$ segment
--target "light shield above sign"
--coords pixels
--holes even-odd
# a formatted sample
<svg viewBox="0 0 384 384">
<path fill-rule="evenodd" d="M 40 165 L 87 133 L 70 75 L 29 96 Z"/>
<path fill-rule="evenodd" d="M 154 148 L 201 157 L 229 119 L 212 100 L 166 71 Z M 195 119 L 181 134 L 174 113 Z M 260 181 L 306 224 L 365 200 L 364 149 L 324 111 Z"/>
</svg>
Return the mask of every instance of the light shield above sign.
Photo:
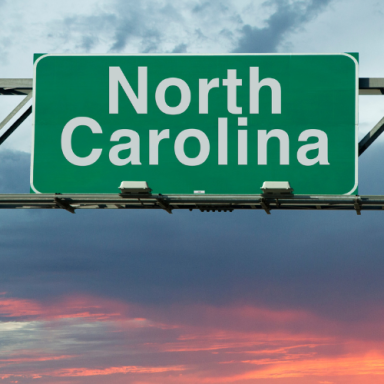
<svg viewBox="0 0 384 384">
<path fill-rule="evenodd" d="M 357 194 L 357 160 L 358 62 L 352 54 L 318 54 L 132 55 L 68 55 L 50 54 L 36 57 L 34 75 L 34 129 L 31 168 L 31 191 L 37 193 L 117 193 L 122 181 L 146 181 L 153 194 L 192 194 L 196 191 L 203 191 L 207 194 L 259 194 L 264 181 L 288 181 L 296 194 Z"/>
</svg>

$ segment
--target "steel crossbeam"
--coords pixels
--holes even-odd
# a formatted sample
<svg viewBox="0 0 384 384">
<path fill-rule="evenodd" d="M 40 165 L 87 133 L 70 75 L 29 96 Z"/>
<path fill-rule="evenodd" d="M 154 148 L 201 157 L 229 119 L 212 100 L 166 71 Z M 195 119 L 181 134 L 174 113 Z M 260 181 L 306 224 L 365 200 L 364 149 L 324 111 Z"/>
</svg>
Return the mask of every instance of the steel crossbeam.
<svg viewBox="0 0 384 384">
<path fill-rule="evenodd" d="M 359 81 L 359 95 L 384 95 L 384 78 L 360 78 Z"/>
<path fill-rule="evenodd" d="M 0 79 L 0 95 L 27 95 L 32 91 L 33 87 L 33 79 Z"/>
<path fill-rule="evenodd" d="M 0 209 L 64 209 L 70 212 L 80 209 L 162 209 L 169 213 L 175 210 L 199 210 L 203 212 L 219 212 L 223 211 L 230 212 L 234 210 L 259 210 L 269 212 L 277 210 L 341 210 L 361 212 L 371 210 L 384 210 L 384 196 L 336 196 L 295 195 L 290 196 L 238 195 L 209 195 L 205 196 L 187 195 L 146 195 L 140 194 L 136 195 L 108 194 L 18 194 L 0 194 Z"/>
</svg>

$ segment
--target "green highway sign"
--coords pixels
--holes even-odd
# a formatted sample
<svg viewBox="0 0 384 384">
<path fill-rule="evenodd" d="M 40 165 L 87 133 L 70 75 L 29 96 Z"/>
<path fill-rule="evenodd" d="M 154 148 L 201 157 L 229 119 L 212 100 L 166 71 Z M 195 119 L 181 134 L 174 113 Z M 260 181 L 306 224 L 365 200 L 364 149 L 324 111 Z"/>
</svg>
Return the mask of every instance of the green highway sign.
<svg viewBox="0 0 384 384">
<path fill-rule="evenodd" d="M 260 194 L 263 182 L 289 182 L 295 194 L 357 194 L 358 180 L 357 153 L 358 109 L 358 63 L 355 54 L 239 54 L 205 55 L 172 54 L 114 55 L 70 55 L 58 54 L 36 55 L 34 69 L 34 126 L 31 168 L 31 191 L 35 193 L 119 193 L 118 188 L 123 181 L 146 182 L 153 193 L 170 194 Z"/>
</svg>

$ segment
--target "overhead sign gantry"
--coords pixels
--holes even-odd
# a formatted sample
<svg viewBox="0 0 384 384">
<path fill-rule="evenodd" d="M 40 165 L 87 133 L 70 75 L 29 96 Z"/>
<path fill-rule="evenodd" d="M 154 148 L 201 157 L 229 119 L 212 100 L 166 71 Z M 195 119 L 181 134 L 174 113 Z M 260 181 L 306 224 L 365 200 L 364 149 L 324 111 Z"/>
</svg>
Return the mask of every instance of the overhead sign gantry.
<svg viewBox="0 0 384 384">
<path fill-rule="evenodd" d="M 30 114 L 33 87 L 34 133 L 31 180 L 32 195 L 0 195 L 0 208 L 60 208 L 73 212 L 81 208 L 163 209 L 170 213 L 175 209 L 198 209 L 202 211 L 232 211 L 236 209 L 262 209 L 269 213 L 273 209 L 330 209 L 345 210 L 384 209 L 384 196 L 357 196 L 357 158 L 383 131 L 383 120 L 357 145 L 357 94 L 383 94 L 384 79 L 358 79 L 357 54 L 249 55 L 40 55 L 36 56 L 34 85 L 30 79 L 0 79 L 0 95 L 28 95 L 0 126 L 8 128 L 0 138 L 0 145 Z"/>
</svg>

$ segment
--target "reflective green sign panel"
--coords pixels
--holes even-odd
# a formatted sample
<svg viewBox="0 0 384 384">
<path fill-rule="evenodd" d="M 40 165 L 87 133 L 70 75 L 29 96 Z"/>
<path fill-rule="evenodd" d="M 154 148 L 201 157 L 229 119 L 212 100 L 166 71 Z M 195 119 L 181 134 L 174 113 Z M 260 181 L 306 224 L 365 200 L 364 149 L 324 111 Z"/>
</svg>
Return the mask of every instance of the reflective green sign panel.
<svg viewBox="0 0 384 384">
<path fill-rule="evenodd" d="M 34 81 L 34 137 L 31 172 L 31 191 L 37 193 L 118 193 L 121 181 L 146 181 L 154 193 L 171 194 L 259 194 L 264 181 L 288 181 L 296 194 L 357 194 L 357 119 L 358 65 L 354 55 L 346 54 L 259 54 L 238 55 L 45 55 L 36 57 Z"/>
</svg>

